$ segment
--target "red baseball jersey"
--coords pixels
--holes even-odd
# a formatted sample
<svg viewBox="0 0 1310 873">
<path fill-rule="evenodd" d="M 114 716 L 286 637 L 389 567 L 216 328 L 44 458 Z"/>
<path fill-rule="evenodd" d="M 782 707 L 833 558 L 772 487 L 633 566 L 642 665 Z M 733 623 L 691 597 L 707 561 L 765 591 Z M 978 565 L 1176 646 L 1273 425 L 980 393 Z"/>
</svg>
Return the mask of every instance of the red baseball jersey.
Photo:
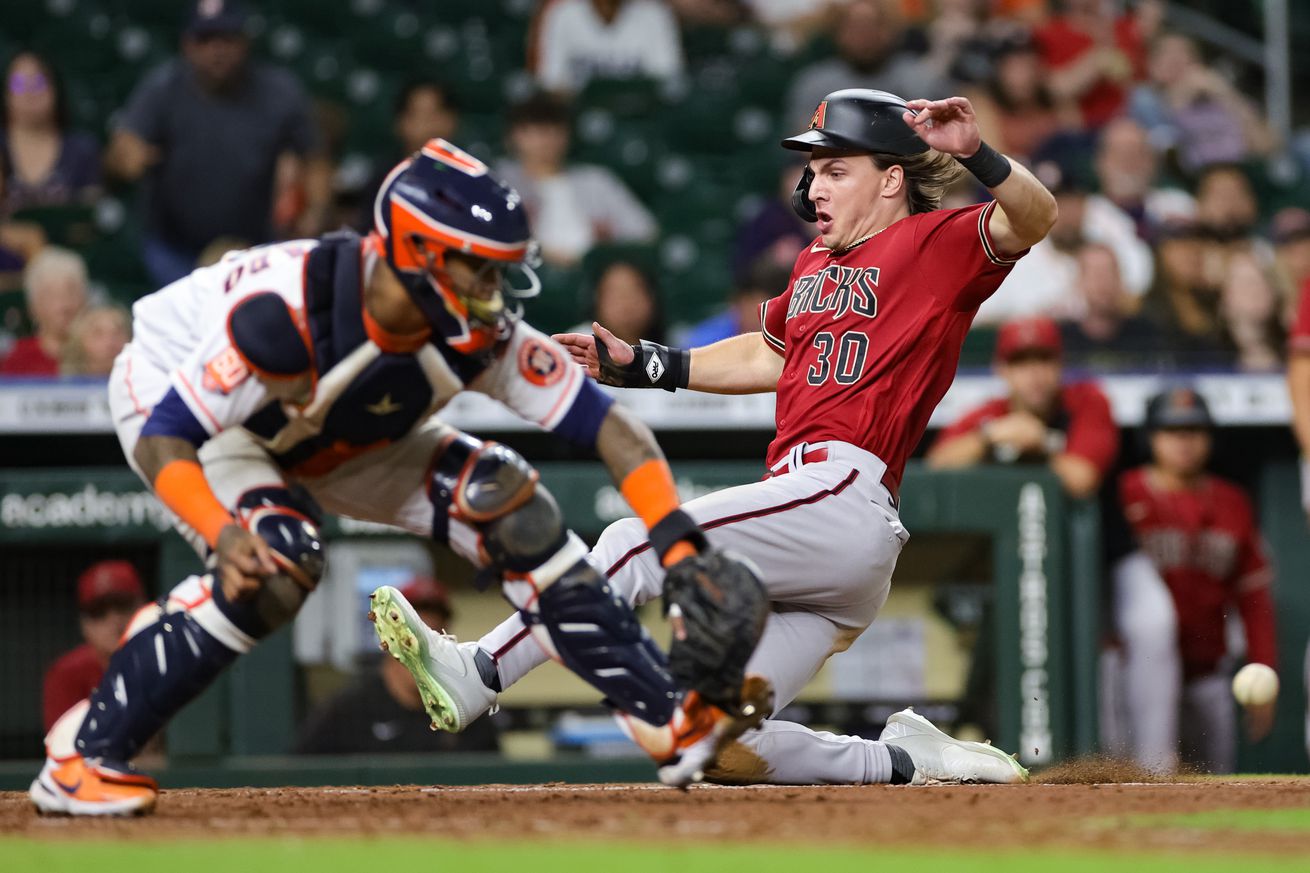
<svg viewBox="0 0 1310 873">
<path fill-rule="evenodd" d="M 1147 466 L 1125 472 L 1118 483 L 1123 514 L 1137 541 L 1168 585 L 1178 614 L 1179 640 L 1185 672 L 1189 677 L 1212 673 L 1225 652 L 1225 615 L 1234 602 L 1240 611 L 1247 638 L 1249 661 L 1278 666 L 1273 604 L 1270 592 L 1273 576 L 1248 498 L 1237 485 L 1207 474 L 1193 490 L 1168 491 L 1155 487 Z"/>
<path fill-rule="evenodd" d="M 1000 256 L 986 228 L 995 203 L 917 214 L 901 219 L 861 244 L 838 254 L 816 241 L 798 256 L 787 290 L 761 307 L 763 339 L 786 361 L 777 387 L 776 434 L 766 461 L 772 467 L 798 442 L 845 441 L 874 453 L 889 466 L 884 483 L 895 494 L 907 459 L 925 432 L 931 413 L 953 380 L 964 338 L 979 305 L 994 292 L 1018 258 Z"/>
<path fill-rule="evenodd" d="M 1113 419 L 1108 400 L 1097 386 L 1089 382 L 1067 384 L 1062 387 L 1058 406 L 1047 426 L 1065 433 L 1065 452 L 1085 459 L 1095 466 L 1102 476 L 1109 472 L 1117 457 L 1119 446 L 1119 430 Z M 1007 415 L 1011 410 L 1008 398 L 996 398 L 968 413 L 940 433 L 936 443 L 941 443 L 976 430 L 987 422 Z"/>
<path fill-rule="evenodd" d="M 48 731 L 63 713 L 80 701 L 88 697 L 100 682 L 105 670 L 105 665 L 90 644 L 84 643 L 64 654 L 49 667 L 44 677 L 42 706 L 44 727 Z"/>
</svg>

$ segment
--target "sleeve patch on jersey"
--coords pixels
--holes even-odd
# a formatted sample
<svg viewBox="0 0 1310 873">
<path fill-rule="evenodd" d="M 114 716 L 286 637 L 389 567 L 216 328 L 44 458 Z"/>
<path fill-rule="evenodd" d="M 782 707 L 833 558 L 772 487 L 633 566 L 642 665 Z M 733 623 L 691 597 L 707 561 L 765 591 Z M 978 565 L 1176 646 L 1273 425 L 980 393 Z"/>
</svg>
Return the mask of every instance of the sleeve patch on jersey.
<svg viewBox="0 0 1310 873">
<path fill-rule="evenodd" d="M 311 369 L 311 358 L 294 317 L 285 301 L 275 293 L 266 292 L 252 295 L 235 306 L 228 317 L 228 333 L 233 347 L 249 367 L 259 374 L 275 378 L 294 378 L 304 374 Z"/>
<path fill-rule="evenodd" d="M 594 449 L 600 428 L 614 402 L 612 398 L 606 394 L 590 379 L 584 379 L 580 388 L 568 411 L 554 427 L 553 432 L 578 445 Z"/>
<path fill-rule="evenodd" d="M 551 345 L 536 338 L 530 338 L 521 345 L 518 354 L 518 365 L 521 373 L 531 384 L 541 387 L 548 387 L 560 381 L 566 373 L 566 364 L 559 352 Z"/>
<path fill-rule="evenodd" d="M 1007 258 L 1000 255 L 995 249 L 991 239 L 988 224 L 990 217 L 996 206 L 996 201 L 992 201 L 980 211 L 978 221 L 979 235 L 986 255 L 993 264 L 1007 266 L 1017 263 L 1019 257 Z"/>
<path fill-rule="evenodd" d="M 204 367 L 202 385 L 206 391 L 227 395 L 249 377 L 250 372 L 240 354 L 233 347 L 228 346 L 218 355 L 206 363 Z"/>
<path fill-rule="evenodd" d="M 209 434 L 173 387 L 164 396 L 153 408 L 141 432 L 141 437 L 154 436 L 163 436 L 183 439 L 198 447 L 209 438 Z"/>
</svg>

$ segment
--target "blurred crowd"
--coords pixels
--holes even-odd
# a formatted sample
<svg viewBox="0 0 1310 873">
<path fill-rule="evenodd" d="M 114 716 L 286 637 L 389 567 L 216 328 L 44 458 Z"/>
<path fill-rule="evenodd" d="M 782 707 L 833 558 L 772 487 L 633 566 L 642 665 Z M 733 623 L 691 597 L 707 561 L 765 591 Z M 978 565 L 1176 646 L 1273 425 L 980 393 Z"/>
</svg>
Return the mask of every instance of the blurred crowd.
<svg viewBox="0 0 1310 873">
<path fill-rule="evenodd" d="M 389 146 L 347 156 L 342 128 L 360 122 L 290 68 L 264 56 L 252 35 L 267 9 L 238 0 L 199 0 L 176 25 L 176 54 L 144 73 L 99 131 L 75 129 L 56 51 L 19 45 L 6 60 L 0 160 L 0 374 L 103 376 L 130 328 L 124 306 L 232 249 L 349 226 L 370 228 L 373 196 L 390 166 L 433 136 L 473 145 L 524 198 L 546 261 L 547 297 L 529 316 L 551 330 L 597 316 L 621 335 L 701 344 L 758 327 L 757 303 L 784 290 L 791 261 L 812 234 L 786 205 L 799 169 L 773 148 L 774 135 L 803 128 L 824 94 L 842 87 L 872 87 L 912 97 L 968 96 L 990 144 L 1029 165 L 1059 198 L 1060 223 L 981 309 L 976 328 L 985 335 L 1007 319 L 1046 315 L 1059 322 L 1068 366 L 1083 369 L 1280 369 L 1288 326 L 1310 275 L 1310 213 L 1296 205 L 1306 170 L 1289 142 L 1280 142 L 1251 94 L 1260 78 L 1214 47 L 1171 28 L 1160 0 L 550 0 L 512 4 L 531 17 L 526 33 L 507 48 L 518 57 L 494 105 L 420 54 L 395 95 Z M 624 153 L 603 161 L 576 141 L 607 125 L 649 130 L 662 119 L 595 113 L 596 97 L 654 86 L 665 106 L 694 104 L 738 46 L 764 46 L 736 69 L 746 101 L 768 107 L 766 131 L 739 150 L 777 155 L 767 176 L 742 196 L 710 204 L 730 229 L 719 242 L 693 239 L 691 272 L 725 277 L 722 286 L 690 294 L 668 273 L 679 200 L 705 199 L 695 183 L 671 197 L 680 166 L 628 159 L 654 144 L 610 137 Z M 129 282 L 87 271 L 78 242 L 114 209 L 126 203 L 138 232 L 92 263 L 129 261 Z M 728 139 L 743 120 L 709 114 L 699 136 Z M 967 179 L 947 203 L 962 206 L 986 196 Z M 493 117 L 498 136 L 467 130 L 466 120 Z M 458 2 L 446 13 L 414 7 L 411 16 L 460 17 Z M 1296 169 L 1269 174 L 1275 156 Z M 403 0 L 354 5 L 378 10 Z"/>
</svg>

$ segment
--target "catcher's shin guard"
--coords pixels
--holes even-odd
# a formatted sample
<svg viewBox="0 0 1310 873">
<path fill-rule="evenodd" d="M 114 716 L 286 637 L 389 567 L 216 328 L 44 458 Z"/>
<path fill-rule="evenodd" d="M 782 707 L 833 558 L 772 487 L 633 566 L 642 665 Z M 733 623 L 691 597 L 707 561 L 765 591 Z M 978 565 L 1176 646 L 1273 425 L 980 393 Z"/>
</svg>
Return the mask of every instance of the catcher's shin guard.
<svg viewBox="0 0 1310 873">
<path fill-rule="evenodd" d="M 190 611 L 165 612 L 154 605 L 139 614 L 129 636 L 112 656 L 102 680 L 89 698 L 90 707 L 75 740 L 74 749 L 81 756 L 119 762 L 129 762 L 180 708 L 201 693 L 239 654 L 200 625 Z"/>
<path fill-rule="evenodd" d="M 89 710 L 74 743 L 78 755 L 126 763 L 175 713 L 206 689 L 225 668 L 263 638 L 292 619 L 320 578 L 323 568 L 322 550 L 311 509 L 298 503 L 286 488 L 264 488 L 245 493 L 237 504 L 242 525 L 269 543 L 281 572 L 263 581 L 258 591 L 245 600 L 230 601 L 213 575 L 188 577 L 171 592 L 163 607 L 154 604 L 138 613 L 118 650 L 113 654 L 101 683 L 91 694 Z"/>
<path fill-rule="evenodd" d="M 585 560 L 587 549 L 578 537 L 567 530 L 557 503 L 537 481 L 537 472 L 516 452 L 500 444 L 482 443 L 462 434 L 450 441 L 434 467 L 430 493 L 439 515 L 446 511 L 479 530 L 482 556 L 489 569 L 500 576 L 505 597 L 519 610 L 537 640 L 549 654 L 600 691 L 613 706 L 653 724 L 666 724 L 673 715 L 677 696 L 666 657 L 641 626 L 626 603 L 610 587 L 606 579 Z"/>
<path fill-rule="evenodd" d="M 606 579 L 585 560 L 578 560 L 553 582 L 541 589 L 530 609 L 523 610 L 537 639 L 548 636 L 547 651 L 556 655 L 566 666 L 602 692 L 613 706 L 656 726 L 669 722 L 678 700 L 666 657 L 637 620 L 628 604 L 612 590 Z"/>
</svg>

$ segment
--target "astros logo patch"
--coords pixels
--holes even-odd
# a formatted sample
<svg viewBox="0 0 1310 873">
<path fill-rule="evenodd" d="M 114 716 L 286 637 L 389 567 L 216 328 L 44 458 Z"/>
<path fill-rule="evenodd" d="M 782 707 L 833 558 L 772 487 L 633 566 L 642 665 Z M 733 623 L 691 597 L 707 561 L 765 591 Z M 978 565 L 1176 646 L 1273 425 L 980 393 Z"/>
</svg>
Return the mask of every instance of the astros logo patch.
<svg viewBox="0 0 1310 873">
<path fill-rule="evenodd" d="M 549 386 L 559 381 L 565 373 L 564 362 L 554 348 L 536 339 L 529 339 L 519 350 L 518 361 L 521 373 L 532 384 L 543 387 Z"/>
<path fill-rule="evenodd" d="M 203 378 L 203 388 L 214 393 L 228 394 L 249 376 L 249 371 L 241 357 L 233 347 L 228 346 L 225 350 L 205 364 Z"/>
</svg>

